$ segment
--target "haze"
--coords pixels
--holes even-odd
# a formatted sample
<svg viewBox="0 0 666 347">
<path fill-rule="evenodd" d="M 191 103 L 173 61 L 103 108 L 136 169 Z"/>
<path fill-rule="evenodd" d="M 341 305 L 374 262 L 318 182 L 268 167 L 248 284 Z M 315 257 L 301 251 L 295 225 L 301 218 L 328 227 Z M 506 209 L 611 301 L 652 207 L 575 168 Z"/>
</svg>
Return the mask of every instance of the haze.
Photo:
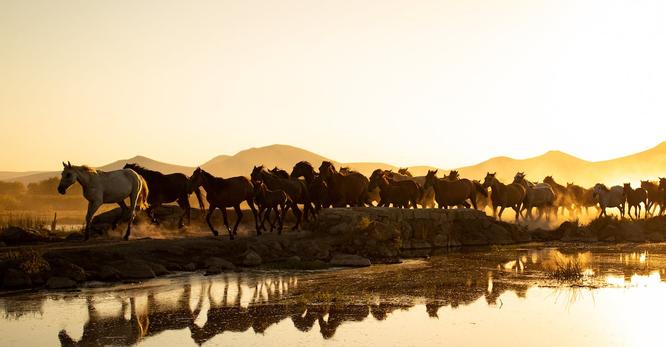
<svg viewBox="0 0 666 347">
<path fill-rule="evenodd" d="M 315 1 L 4 1 L 0 5 L 0 168 L 4 170 L 58 169 L 62 160 L 98 165 L 137 154 L 184 165 L 197 165 L 218 154 L 231 154 L 248 147 L 287 142 L 342 161 L 379 161 L 405 166 L 426 164 L 441 167 L 460 167 L 499 155 L 525 158 L 556 148 L 588 160 L 601 160 L 637 152 L 664 140 L 666 96 L 666 2 L 660 1 Z"/>
</svg>

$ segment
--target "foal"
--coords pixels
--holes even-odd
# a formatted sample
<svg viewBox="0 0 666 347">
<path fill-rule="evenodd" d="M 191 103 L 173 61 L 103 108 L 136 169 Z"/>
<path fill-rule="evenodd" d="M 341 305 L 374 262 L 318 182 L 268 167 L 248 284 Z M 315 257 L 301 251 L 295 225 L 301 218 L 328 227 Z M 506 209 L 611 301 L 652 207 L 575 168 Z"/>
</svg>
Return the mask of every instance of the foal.
<svg viewBox="0 0 666 347">
<path fill-rule="evenodd" d="M 264 230 L 264 224 L 267 218 L 270 226 L 270 232 L 273 231 L 275 222 L 278 221 L 278 234 L 281 234 L 283 227 L 284 220 L 287 210 L 291 207 L 293 203 L 289 196 L 282 190 L 270 190 L 262 181 L 254 181 L 253 183 L 254 199 L 258 206 L 258 215 L 261 220 L 260 227 Z M 276 217 L 272 222 L 270 219 L 270 213 L 273 209 L 275 211 Z M 265 213 L 262 218 L 262 213 Z"/>
</svg>

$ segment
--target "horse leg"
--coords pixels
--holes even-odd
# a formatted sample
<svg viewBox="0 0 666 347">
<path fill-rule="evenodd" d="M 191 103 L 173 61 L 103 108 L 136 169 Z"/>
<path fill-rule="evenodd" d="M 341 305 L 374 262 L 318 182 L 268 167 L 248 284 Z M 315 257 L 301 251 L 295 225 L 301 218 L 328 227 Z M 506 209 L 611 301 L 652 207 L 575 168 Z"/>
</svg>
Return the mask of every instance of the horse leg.
<svg viewBox="0 0 666 347">
<path fill-rule="evenodd" d="M 120 207 L 121 208 L 121 212 L 119 216 L 112 222 L 112 230 L 115 230 L 117 227 L 118 222 L 123 218 L 128 209 L 127 205 L 125 204 L 124 200 L 121 200 L 121 201 L 117 203 Z"/>
<path fill-rule="evenodd" d="M 210 205 L 208 211 L 206 215 L 206 221 L 214 236 L 218 236 L 219 235 L 218 230 L 217 232 L 212 224 L 211 219 L 213 213 L 217 207 L 218 206 L 212 205 Z M 225 215 L 225 219 L 226 221 L 226 217 Z"/>
<path fill-rule="evenodd" d="M 293 213 L 296 219 L 296 223 L 292 228 L 292 230 L 298 230 L 300 225 L 302 214 L 299 208 L 298 207 L 296 202 L 292 202 L 291 207 Z"/>
<path fill-rule="evenodd" d="M 230 240 L 231 238 L 233 241 L 234 235 L 234 234 L 229 226 L 227 213 L 226 208 L 224 208 L 220 207 L 221 212 L 222 212 L 224 224 L 230 236 Z"/>
<path fill-rule="evenodd" d="M 234 209 L 236 213 L 237 219 L 233 228 L 233 231 L 234 235 L 237 235 L 237 229 L 243 217 L 243 214 L 240 208 L 240 205 L 238 204 L 234 206 Z M 257 233 L 260 234 L 260 233 L 261 232 Z"/>
<path fill-rule="evenodd" d="M 257 235 L 261 235 L 261 232 L 259 228 L 258 220 L 257 211 L 254 205 L 253 200 L 254 199 L 250 198 L 246 200 L 246 202 L 249 206 L 253 215 L 253 217 L 255 221 L 255 228 L 257 232 Z"/>
<path fill-rule="evenodd" d="M 96 201 L 89 201 L 86 216 L 86 224 L 85 229 L 84 240 L 88 240 L 89 239 L 90 231 L 90 227 L 92 219 L 95 213 L 99 208 L 102 204 L 101 199 L 100 201 L 94 200 Z"/>
<path fill-rule="evenodd" d="M 191 208 L 188 197 L 186 196 L 182 197 L 180 197 L 177 201 L 177 203 L 182 210 L 183 208 L 183 213 L 180 218 L 179 221 L 179 228 L 181 228 L 185 226 L 183 222 L 184 218 L 187 217 L 187 224 L 189 225 L 191 222 Z"/>
<path fill-rule="evenodd" d="M 139 192 L 139 189 L 131 194 L 130 195 L 130 214 L 127 227 L 126 232 L 123 238 L 126 242 L 129 238 L 131 231 L 131 226 L 133 222 L 136 215 L 137 204 Z M 159 202 L 156 206 L 156 207 L 159 206 Z"/>
<path fill-rule="evenodd" d="M 502 215 L 505 208 L 504 206 L 501 206 L 499 211 L 498 218 L 500 222 L 502 219 Z"/>
</svg>

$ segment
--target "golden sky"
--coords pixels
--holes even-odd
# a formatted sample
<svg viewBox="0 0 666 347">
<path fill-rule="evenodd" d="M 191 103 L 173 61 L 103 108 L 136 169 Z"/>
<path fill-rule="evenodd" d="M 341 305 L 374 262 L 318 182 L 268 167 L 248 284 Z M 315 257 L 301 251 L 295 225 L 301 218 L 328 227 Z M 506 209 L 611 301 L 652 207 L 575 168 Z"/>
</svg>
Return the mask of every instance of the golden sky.
<svg viewBox="0 0 666 347">
<path fill-rule="evenodd" d="M 341 161 L 381 161 L 401 165 L 428 164 L 447 168 L 472 164 L 497 155 L 528 157 L 556 148 L 589 160 L 606 159 L 646 149 L 666 139 L 666 2 L 661 0 L 619 1 L 508 0 L 332 1 L 167 1 L 163 0 L 69 1 L 2 0 L 0 8 L 0 170 L 58 169 L 62 160 L 99 165 L 138 154 L 183 165 L 197 165 L 219 154 L 231 154 L 246 148 L 278 143 L 296 145 Z"/>
</svg>

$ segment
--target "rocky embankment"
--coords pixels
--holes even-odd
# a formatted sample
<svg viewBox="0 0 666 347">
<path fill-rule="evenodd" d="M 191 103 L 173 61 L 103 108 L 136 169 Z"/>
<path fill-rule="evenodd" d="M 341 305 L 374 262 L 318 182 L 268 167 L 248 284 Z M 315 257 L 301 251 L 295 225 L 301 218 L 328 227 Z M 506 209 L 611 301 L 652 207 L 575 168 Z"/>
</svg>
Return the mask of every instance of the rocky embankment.
<svg viewBox="0 0 666 347">
<path fill-rule="evenodd" d="M 209 275 L 226 271 L 236 271 L 256 266 L 290 269 L 320 269 L 339 266 L 367 266 L 372 264 L 397 262 L 401 258 L 427 256 L 440 249 L 473 246 L 501 245 L 532 242 L 658 242 L 666 240 L 666 216 L 638 221 L 620 221 L 608 218 L 596 220 L 585 227 L 567 221 L 554 230 L 530 229 L 524 226 L 496 221 L 477 210 L 461 209 L 446 210 L 432 209 L 349 208 L 323 210 L 316 221 L 306 224 L 307 231 L 244 237 L 231 241 L 224 237 L 201 236 L 172 239 L 140 239 L 127 242 L 104 237 L 85 242 L 75 236 L 65 240 L 46 236 L 40 232 L 9 227 L 0 232 L 0 240 L 5 244 L 0 249 L 0 282 L 2 290 L 38 288 L 61 289 L 88 285 L 93 281 L 109 282 L 142 280 L 184 271 L 199 271 Z M 111 211 L 97 219 L 96 229 L 105 230 L 104 221 L 115 212 Z"/>
</svg>

